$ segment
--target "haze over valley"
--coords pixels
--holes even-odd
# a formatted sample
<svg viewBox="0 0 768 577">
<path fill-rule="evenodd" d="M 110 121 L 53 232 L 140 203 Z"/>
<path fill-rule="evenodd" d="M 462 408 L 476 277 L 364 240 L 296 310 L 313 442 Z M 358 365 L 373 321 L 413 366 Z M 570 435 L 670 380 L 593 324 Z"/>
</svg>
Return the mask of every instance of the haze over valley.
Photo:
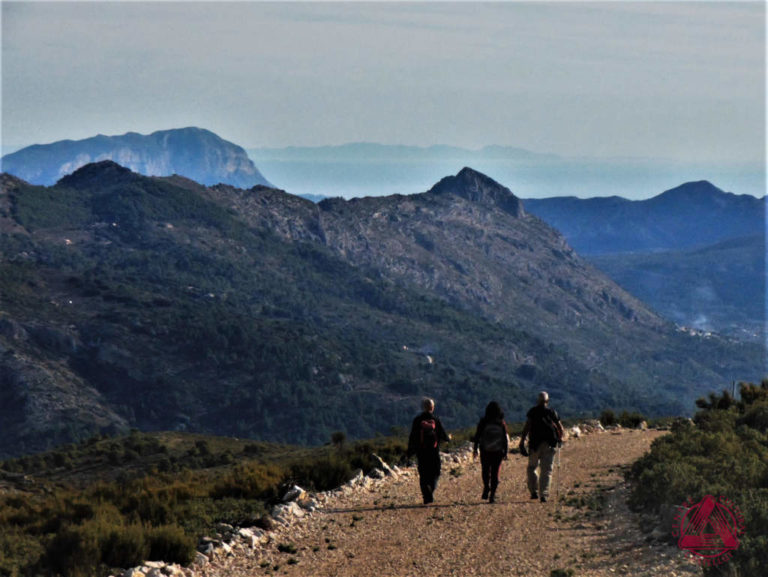
<svg viewBox="0 0 768 577">
<path fill-rule="evenodd" d="M 422 393 L 443 394 L 455 423 L 468 423 L 489 394 L 505 401 L 511 415 L 520 415 L 530 392 L 545 386 L 558 393 L 563 411 L 589 413 L 606 405 L 664 413 L 690 413 L 696 395 L 736 380 L 758 380 L 764 371 L 764 204 L 764 7 L 744 4 L 523 4 L 150 3 L 3 3 L 3 147 L 29 145 L 4 156 L 0 222 L 2 261 L 3 424 L 9 451 L 32 451 L 100 430 L 181 429 L 318 443 L 336 428 L 358 437 L 388 430 Z M 294 406 L 313 407 L 311 423 L 297 422 Z M 371 423 L 359 415 L 373 400 L 381 405 Z"/>
</svg>

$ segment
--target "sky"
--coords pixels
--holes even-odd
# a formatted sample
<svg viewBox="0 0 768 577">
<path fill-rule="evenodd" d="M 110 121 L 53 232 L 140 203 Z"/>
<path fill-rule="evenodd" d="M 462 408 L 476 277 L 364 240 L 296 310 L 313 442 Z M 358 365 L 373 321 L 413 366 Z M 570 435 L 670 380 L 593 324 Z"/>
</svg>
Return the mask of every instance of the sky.
<svg viewBox="0 0 768 577">
<path fill-rule="evenodd" d="M 655 157 L 698 163 L 765 163 L 765 2 L 423 2 L 308 2 L 2 2 L 2 145 L 9 147 L 133 131 L 143 133 L 185 126 L 201 126 L 246 148 L 326 145 L 360 141 L 424 146 L 442 144 L 473 148 L 496 144 L 573 157 Z"/>
</svg>

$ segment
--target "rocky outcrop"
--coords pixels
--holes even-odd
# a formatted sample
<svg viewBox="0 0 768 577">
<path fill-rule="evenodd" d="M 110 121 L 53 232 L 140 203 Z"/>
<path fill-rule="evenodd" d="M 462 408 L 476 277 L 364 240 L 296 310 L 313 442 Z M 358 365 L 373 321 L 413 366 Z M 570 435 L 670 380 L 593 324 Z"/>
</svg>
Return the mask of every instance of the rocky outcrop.
<svg viewBox="0 0 768 577">
<path fill-rule="evenodd" d="M 48 144 L 27 147 L 2 158 L 2 170 L 34 184 L 52 185 L 63 177 L 90 163 L 109 160 L 146 176 L 182 175 L 206 185 L 224 183 L 243 188 L 248 188 L 258 185 L 271 186 L 248 157 L 244 149 L 204 129 L 191 127 L 187 128 L 159 131 L 146 135 L 131 132 L 117 136 L 100 135 L 79 141 L 64 140 Z"/>
<path fill-rule="evenodd" d="M 435 195 L 452 194 L 473 202 L 495 205 L 517 218 L 522 218 L 525 214 L 522 201 L 515 196 L 510 190 L 485 175 L 466 167 L 454 176 L 449 176 L 442 179 L 430 189 L 429 193 Z"/>
</svg>

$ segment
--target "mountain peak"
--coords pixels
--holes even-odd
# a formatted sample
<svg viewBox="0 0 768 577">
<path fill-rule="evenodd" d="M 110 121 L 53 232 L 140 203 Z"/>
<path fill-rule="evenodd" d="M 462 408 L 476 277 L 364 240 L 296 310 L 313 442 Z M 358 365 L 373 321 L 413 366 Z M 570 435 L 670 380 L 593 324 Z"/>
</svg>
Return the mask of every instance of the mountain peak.
<svg viewBox="0 0 768 577">
<path fill-rule="evenodd" d="M 693 181 L 684 183 L 674 188 L 668 190 L 659 195 L 657 198 L 666 197 L 664 198 L 697 199 L 718 196 L 726 194 L 724 191 L 705 179 L 700 181 Z"/>
<path fill-rule="evenodd" d="M 464 167 L 454 176 L 449 176 L 442 179 L 430 189 L 429 193 L 437 195 L 451 194 L 475 202 L 495 205 L 518 218 L 525 215 L 522 203 L 510 190 L 492 179 L 486 175 L 468 167 Z"/>
<path fill-rule="evenodd" d="M 34 184 L 52 185 L 64 176 L 87 164 L 105 160 L 112 160 L 140 174 L 148 176 L 165 176 L 180 174 L 207 186 L 223 183 L 246 189 L 259 184 L 270 185 L 248 157 L 242 147 L 223 139 L 211 131 L 197 127 L 186 127 L 178 129 L 163 130 L 144 135 L 132 132 L 114 136 L 99 135 L 79 141 L 60 141 L 47 145 L 34 145 L 4 156 L 2 160 L 4 170 Z"/>
<path fill-rule="evenodd" d="M 134 179 L 139 176 L 129 169 L 111 160 L 105 160 L 88 164 L 79 168 L 72 173 L 62 178 L 58 181 L 57 185 L 79 189 L 91 188 L 93 186 L 103 186 L 108 183 L 112 184 L 119 181 L 125 181 Z"/>
</svg>

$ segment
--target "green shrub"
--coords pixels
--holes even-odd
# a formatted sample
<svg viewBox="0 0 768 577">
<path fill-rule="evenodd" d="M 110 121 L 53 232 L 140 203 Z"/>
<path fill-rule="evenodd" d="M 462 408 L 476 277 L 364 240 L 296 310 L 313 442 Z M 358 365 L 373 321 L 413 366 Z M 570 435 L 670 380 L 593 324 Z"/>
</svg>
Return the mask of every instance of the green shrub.
<svg viewBox="0 0 768 577">
<path fill-rule="evenodd" d="M 3 525 L 0 531 L 0 575 L 15 577 L 21 574 L 21 568 L 34 566 L 38 564 L 45 552 L 45 548 L 39 539 L 17 528 L 13 528 Z"/>
<path fill-rule="evenodd" d="M 635 412 L 631 412 L 623 411 L 619 417 L 618 422 L 622 427 L 629 428 L 638 428 L 644 420 L 646 422 L 646 418 L 642 414 Z"/>
<path fill-rule="evenodd" d="M 269 498 L 277 496 L 277 487 L 285 477 L 285 471 L 280 467 L 273 465 L 239 465 L 217 482 L 210 492 L 210 496 L 216 499 L 230 498 L 253 499 Z"/>
<path fill-rule="evenodd" d="M 147 538 L 145 528 L 137 524 L 132 524 L 127 526 L 112 528 L 103 535 L 101 542 L 101 557 L 106 566 L 123 568 L 136 566 L 149 559 L 150 551 L 150 544 Z"/>
<path fill-rule="evenodd" d="M 341 485 L 353 477 L 353 470 L 349 460 L 343 458 L 335 455 L 326 458 L 308 462 L 297 463 L 291 466 L 291 474 L 292 478 L 310 488 L 314 490 L 321 491 L 332 489 Z"/>
<path fill-rule="evenodd" d="M 187 535 L 181 527 L 174 525 L 168 525 L 154 528 L 148 532 L 149 550 L 149 558 L 152 560 L 159 560 L 184 565 L 188 565 L 194 559 L 195 547 L 195 540 L 191 537 Z"/>
<path fill-rule="evenodd" d="M 614 426 L 619 423 L 615 414 L 611 409 L 607 409 L 601 412 L 600 419 L 600 423 L 605 427 Z"/>
<path fill-rule="evenodd" d="M 743 424 L 751 428 L 758 430 L 763 433 L 768 432 L 768 403 L 761 403 L 752 407 L 737 421 L 737 424 Z"/>
<path fill-rule="evenodd" d="M 89 577 L 95 575 L 100 564 L 101 554 L 101 548 L 99 540 L 99 528 L 95 522 L 80 526 L 70 526 L 62 529 L 51 539 L 46 549 L 45 558 L 45 563 L 54 573 L 59 573 L 68 577 Z"/>
<path fill-rule="evenodd" d="M 720 396 L 712 394 L 698 403 L 701 409 L 694 417 L 695 427 L 689 420 L 681 420 L 674 424 L 670 434 L 654 441 L 651 451 L 633 465 L 629 475 L 633 482 L 630 503 L 633 507 L 650 512 L 655 510 L 663 516 L 672 507 L 681 505 L 687 501 L 696 502 L 708 494 L 726 497 L 740 509 L 746 523 L 745 532 L 740 538 L 740 545 L 727 565 L 732 574 L 747 575 L 761 575 L 768 560 L 768 439 L 766 433 L 767 408 L 764 400 L 768 385 L 765 380 L 760 386 L 741 384 L 741 401 L 737 402 L 727 392 Z M 718 567 L 708 567 L 703 570 L 706 577 L 720 576 Z"/>
<path fill-rule="evenodd" d="M 295 545 L 291 543 L 281 543 L 279 544 L 278 545 L 278 551 L 283 553 L 287 553 L 294 554 L 298 551 Z"/>
</svg>

